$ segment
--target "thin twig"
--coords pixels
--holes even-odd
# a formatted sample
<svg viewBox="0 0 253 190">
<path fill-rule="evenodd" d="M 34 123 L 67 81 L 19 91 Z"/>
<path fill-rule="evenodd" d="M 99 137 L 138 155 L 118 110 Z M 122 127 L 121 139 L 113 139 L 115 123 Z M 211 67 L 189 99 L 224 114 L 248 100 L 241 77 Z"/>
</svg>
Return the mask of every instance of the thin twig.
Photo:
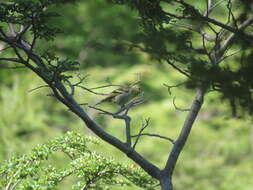
<svg viewBox="0 0 253 190">
<path fill-rule="evenodd" d="M 104 88 L 111 87 L 126 87 L 126 85 L 110 84 L 106 85 L 97 87 L 90 88 L 90 90 L 92 90 Z"/>
<path fill-rule="evenodd" d="M 175 101 L 176 97 L 173 97 L 173 104 L 176 110 L 184 112 L 189 111 L 190 111 L 189 107 L 188 109 L 184 109 L 177 107 Z"/>
<path fill-rule="evenodd" d="M 181 86 L 185 84 L 185 82 L 182 83 L 181 83 L 174 85 L 168 85 L 164 83 L 163 85 L 166 87 L 167 87 L 168 91 L 170 95 L 172 94 L 171 89 L 174 88 Z"/>
<path fill-rule="evenodd" d="M 236 50 L 230 54 L 225 56 L 218 61 L 218 63 L 220 63 L 224 61 L 226 59 L 233 56 L 242 51 L 241 47 L 240 49 Z"/>
<path fill-rule="evenodd" d="M 93 89 L 85 87 L 86 86 L 79 85 L 75 85 L 75 86 L 87 91 L 92 93 L 96 95 L 100 95 L 105 96 L 109 95 L 109 93 L 100 93 L 93 91 Z"/>
<path fill-rule="evenodd" d="M 90 106 L 87 107 L 94 109 L 103 113 L 104 114 L 110 115 L 112 116 L 115 114 L 110 112 L 109 112 L 100 108 L 88 105 Z"/>
<path fill-rule="evenodd" d="M 136 98 L 131 101 L 126 105 L 121 107 L 116 113 L 117 114 L 121 113 L 125 111 L 125 114 L 127 114 L 130 109 L 135 106 L 140 104 L 144 103 L 145 100 L 141 97 L 140 98 Z"/>
<path fill-rule="evenodd" d="M 179 72 L 189 78 L 193 78 L 189 75 L 191 74 L 189 74 L 185 71 L 181 69 L 174 64 L 168 59 L 166 59 L 167 63 L 170 65 Z"/>
<path fill-rule="evenodd" d="M 73 84 L 73 86 L 76 86 L 83 83 L 85 79 L 86 79 L 91 75 L 88 74 L 82 77 L 81 78 L 81 73 L 78 73 L 77 76 L 79 80 L 78 82 Z"/>
<path fill-rule="evenodd" d="M 30 90 L 28 90 L 29 93 L 39 89 L 47 87 L 47 88 L 51 88 L 50 87 L 49 85 L 41 85 L 41 86 L 34 88 Z"/>
<path fill-rule="evenodd" d="M 137 135 L 132 135 L 131 137 L 133 138 L 141 136 L 145 136 L 156 137 L 170 141 L 173 145 L 174 144 L 174 140 L 170 138 L 156 134 L 146 133 L 142 133 Z"/>
<path fill-rule="evenodd" d="M 234 15 L 232 11 L 232 5 L 233 5 L 231 0 L 228 0 L 227 6 L 226 6 L 228 10 L 228 16 L 227 23 L 225 24 L 229 24 L 231 19 L 231 17 L 233 21 L 236 28 L 238 29 L 237 20 L 236 20 Z"/>
<path fill-rule="evenodd" d="M 145 120 L 145 125 L 143 121 L 142 123 L 142 127 L 139 132 L 137 136 L 136 140 L 133 146 L 133 148 L 134 150 L 140 138 L 143 131 L 149 126 L 150 118 L 146 119 Z"/>
</svg>

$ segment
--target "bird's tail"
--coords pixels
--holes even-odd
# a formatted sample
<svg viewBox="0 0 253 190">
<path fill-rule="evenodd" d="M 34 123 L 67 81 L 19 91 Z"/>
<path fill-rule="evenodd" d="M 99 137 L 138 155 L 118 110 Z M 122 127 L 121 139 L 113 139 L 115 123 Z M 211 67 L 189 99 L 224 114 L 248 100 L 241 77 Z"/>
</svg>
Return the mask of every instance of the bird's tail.
<svg viewBox="0 0 253 190">
<path fill-rule="evenodd" d="M 109 96 L 105 98 L 96 103 L 95 106 L 96 106 L 102 103 L 107 102 L 111 102 L 114 97 L 113 96 Z"/>
</svg>

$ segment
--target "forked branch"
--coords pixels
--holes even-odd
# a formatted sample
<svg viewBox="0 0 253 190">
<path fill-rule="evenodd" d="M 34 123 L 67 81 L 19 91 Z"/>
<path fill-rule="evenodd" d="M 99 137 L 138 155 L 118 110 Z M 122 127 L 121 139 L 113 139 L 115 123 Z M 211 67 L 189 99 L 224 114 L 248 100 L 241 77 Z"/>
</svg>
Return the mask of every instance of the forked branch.
<svg viewBox="0 0 253 190">
<path fill-rule="evenodd" d="M 166 175 L 172 176 L 176 163 L 181 152 L 187 140 L 191 130 L 194 122 L 200 110 L 203 103 L 204 96 L 205 92 L 205 89 L 201 88 L 200 88 L 198 89 L 197 90 L 196 95 L 191 107 L 190 111 L 185 121 L 179 136 L 175 142 L 171 152 L 170 153 L 165 167 L 163 171 L 165 176 Z"/>
</svg>

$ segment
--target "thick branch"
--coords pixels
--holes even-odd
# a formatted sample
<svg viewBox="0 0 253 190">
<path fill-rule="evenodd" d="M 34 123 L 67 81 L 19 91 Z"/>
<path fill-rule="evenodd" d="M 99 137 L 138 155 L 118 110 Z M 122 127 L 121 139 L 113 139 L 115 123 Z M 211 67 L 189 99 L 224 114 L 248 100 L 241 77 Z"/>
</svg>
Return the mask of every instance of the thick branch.
<svg viewBox="0 0 253 190">
<path fill-rule="evenodd" d="M 112 116 L 114 118 L 124 120 L 125 124 L 126 136 L 126 143 L 130 148 L 131 146 L 131 131 L 130 127 L 131 119 L 127 114 L 127 112 L 122 114 L 116 113 L 112 113 L 101 109 L 93 106 L 88 106 L 91 108 L 99 111 L 104 114 Z"/>
<path fill-rule="evenodd" d="M 166 175 L 172 176 L 176 163 L 181 152 L 186 142 L 189 135 L 194 122 L 196 118 L 203 103 L 204 94 L 204 90 L 200 88 L 196 90 L 198 91 L 197 92 L 196 95 L 191 107 L 191 110 L 188 115 L 186 119 L 180 134 L 178 138 L 175 142 L 171 152 L 168 159 L 166 163 L 166 165 L 163 171 L 163 174 Z"/>
</svg>

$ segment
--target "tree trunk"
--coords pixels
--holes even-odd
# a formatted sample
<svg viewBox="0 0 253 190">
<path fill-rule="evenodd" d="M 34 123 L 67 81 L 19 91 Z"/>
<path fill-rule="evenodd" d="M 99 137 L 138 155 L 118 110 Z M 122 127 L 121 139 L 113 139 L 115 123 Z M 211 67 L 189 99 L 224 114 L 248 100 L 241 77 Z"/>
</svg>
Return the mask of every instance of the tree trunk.
<svg viewBox="0 0 253 190">
<path fill-rule="evenodd" d="M 163 176 L 160 181 L 161 186 L 161 190 L 173 190 L 172 180 L 171 177 L 167 176 Z"/>
</svg>

